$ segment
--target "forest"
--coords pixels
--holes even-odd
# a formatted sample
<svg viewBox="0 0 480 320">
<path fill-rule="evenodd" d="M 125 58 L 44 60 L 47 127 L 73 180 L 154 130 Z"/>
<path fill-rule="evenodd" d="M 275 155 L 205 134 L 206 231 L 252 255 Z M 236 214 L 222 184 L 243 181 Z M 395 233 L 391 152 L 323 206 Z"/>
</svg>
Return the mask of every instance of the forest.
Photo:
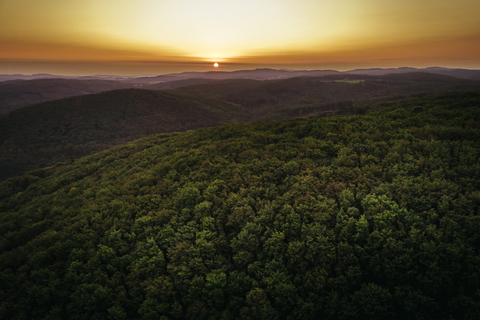
<svg viewBox="0 0 480 320">
<path fill-rule="evenodd" d="M 331 75 L 319 77 L 301 77 L 278 80 L 261 81 L 249 79 L 235 79 L 219 81 L 204 79 L 190 79 L 146 85 L 141 88 L 116 90 L 87 95 L 76 96 L 26 106 L 0 116 L 0 181 L 35 169 L 70 161 L 152 134 L 193 130 L 230 123 L 289 119 L 301 116 L 317 115 L 325 112 L 343 109 L 355 110 L 359 114 L 363 114 L 367 108 L 384 102 L 470 91 L 480 93 L 480 82 L 441 75 L 421 73 L 408 73 L 379 76 L 357 75 Z M 115 81 L 52 79 L 54 80 L 13 81 L 17 88 L 10 82 L 2 86 L 0 81 L 0 107 L 4 101 L 2 97 L 10 97 L 12 101 L 40 96 L 46 99 L 75 92 L 94 90 L 105 90 L 115 85 Z"/>
<path fill-rule="evenodd" d="M 335 112 L 323 112 L 307 117 L 283 120 L 236 123 L 190 131 L 156 134 L 81 158 L 39 169 L 0 182 L 0 319 L 398 319 L 480 319 L 480 93 L 462 93 L 381 103 L 362 109 L 353 104 Z"/>
<path fill-rule="evenodd" d="M 78 96 L 32 105 L 12 111 L 0 118 L 0 181 L 10 177 L 20 175 L 30 170 L 69 161 L 155 133 L 183 131 L 201 128 L 239 121 L 247 121 L 250 116 L 249 112 L 231 103 L 200 97 L 193 97 L 189 94 L 163 91 L 126 89 L 109 91 L 91 95 Z"/>
<path fill-rule="evenodd" d="M 0 81 L 0 115 L 18 108 L 37 103 L 79 95 L 88 94 L 129 87 L 128 84 L 117 81 L 93 80 L 57 79 L 39 79 L 35 80 L 23 81 L 18 80 L 4 81 Z"/>
</svg>

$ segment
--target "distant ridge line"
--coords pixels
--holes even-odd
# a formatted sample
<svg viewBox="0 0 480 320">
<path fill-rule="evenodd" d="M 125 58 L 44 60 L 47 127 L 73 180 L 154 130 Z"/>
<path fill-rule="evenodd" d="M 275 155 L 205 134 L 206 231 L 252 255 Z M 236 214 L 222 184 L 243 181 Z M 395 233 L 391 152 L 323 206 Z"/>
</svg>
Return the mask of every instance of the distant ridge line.
<svg viewBox="0 0 480 320">
<path fill-rule="evenodd" d="M 480 80 L 480 69 L 446 68 L 444 67 L 435 66 L 431 67 L 419 68 L 409 67 L 387 68 L 378 68 L 356 69 L 345 71 L 329 70 L 302 70 L 282 69 L 258 68 L 251 70 L 222 71 L 186 72 L 154 75 L 149 76 L 143 75 L 132 76 L 110 75 L 68 76 L 43 73 L 29 75 L 15 74 L 0 74 L 0 82 L 12 80 L 56 79 L 100 80 L 113 80 L 134 83 L 145 83 L 153 81 L 170 81 L 187 79 L 192 78 L 201 78 L 225 80 L 226 79 L 237 79 L 246 78 L 258 80 L 267 80 L 282 79 L 301 76 L 319 76 L 337 74 L 346 74 L 384 75 L 394 73 L 422 72 L 447 75 L 459 78 L 475 80 Z"/>
</svg>

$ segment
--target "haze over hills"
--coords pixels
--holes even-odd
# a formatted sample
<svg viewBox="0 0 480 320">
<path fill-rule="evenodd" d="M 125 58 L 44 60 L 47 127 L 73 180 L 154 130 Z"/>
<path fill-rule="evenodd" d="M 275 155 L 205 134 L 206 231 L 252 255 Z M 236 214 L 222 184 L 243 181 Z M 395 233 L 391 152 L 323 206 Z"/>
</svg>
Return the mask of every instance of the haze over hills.
<svg viewBox="0 0 480 320">
<path fill-rule="evenodd" d="M 195 72 L 154 77 L 132 78 L 123 81 L 103 80 L 44 79 L 25 81 L 14 81 L 0 82 L 0 114 L 30 104 L 76 95 L 100 92 L 120 88 L 142 88 L 156 90 L 163 90 L 172 89 L 199 84 L 212 85 L 204 87 L 207 94 L 210 90 L 216 98 L 224 99 L 227 91 L 232 94 L 236 91 L 253 87 L 260 87 L 265 83 L 250 81 L 255 79 L 259 81 L 268 79 L 272 81 L 289 79 L 295 75 L 300 75 L 318 78 L 315 74 L 322 74 L 325 81 L 342 80 L 364 80 L 369 78 L 368 71 L 377 76 L 392 74 L 402 74 L 416 69 L 408 68 L 398 69 L 381 69 L 359 70 L 350 72 L 324 71 L 290 71 L 266 69 L 232 72 L 194 73 Z M 420 89 L 428 91 L 440 91 L 449 80 L 438 78 L 442 87 Z M 457 70 L 440 68 L 435 70 L 454 74 Z M 202 91 L 201 87 L 188 89 L 197 93 Z M 473 77 L 476 71 L 472 70 L 462 70 L 468 73 Z M 418 74 L 417 79 L 421 79 L 423 72 L 413 72 Z M 465 82 L 458 82 L 458 85 L 472 85 Z M 433 81 L 434 77 L 423 76 Z M 412 79 L 416 81 L 413 76 L 405 76 Z M 250 96 L 251 92 L 243 92 Z M 431 83 L 432 87 L 438 85 Z M 353 94 L 351 98 L 356 98 Z M 285 71 L 289 74 L 284 75 Z M 226 81 L 231 79 L 233 82 Z"/>
<path fill-rule="evenodd" d="M 203 72 L 189 72 L 166 75 L 162 75 L 149 77 L 139 77 L 131 80 L 132 82 L 141 83 L 148 83 L 154 81 L 167 81 L 178 80 L 188 78 L 198 78 L 218 80 L 225 79 L 245 79 L 266 80 L 281 79 L 307 76 L 316 77 L 328 75 L 346 75 L 353 74 L 376 75 L 382 75 L 398 73 L 409 73 L 416 72 L 449 75 L 455 77 L 474 80 L 480 80 L 480 70 L 456 69 L 438 67 L 418 68 L 403 67 L 401 68 L 390 68 L 384 69 L 380 68 L 362 69 L 358 69 L 347 71 L 323 70 L 293 70 L 279 69 L 281 70 L 269 69 L 243 70 L 228 72 L 217 71 Z"/>
<path fill-rule="evenodd" d="M 472 69 L 449 68 L 437 67 L 416 68 L 408 67 L 402 67 L 398 68 L 380 68 L 358 69 L 345 71 L 327 70 L 308 70 L 276 69 L 262 68 L 251 70 L 225 71 L 189 72 L 166 74 L 162 75 L 134 76 L 108 75 L 72 76 L 45 74 L 24 75 L 18 74 L 0 74 L 0 81 L 19 80 L 46 79 L 73 79 L 96 80 L 114 80 L 138 83 L 148 83 L 156 81 L 172 81 L 193 78 L 220 79 L 238 79 L 247 78 L 261 80 L 275 79 L 305 76 L 319 76 L 335 74 L 354 74 L 383 75 L 393 73 L 404 73 L 419 72 L 450 75 L 455 77 L 476 80 L 480 80 L 480 70 Z"/>
<path fill-rule="evenodd" d="M 332 75 L 320 77 L 299 77 L 265 82 L 245 79 L 239 80 L 228 80 L 212 83 L 181 87 L 175 90 L 197 95 L 201 95 L 242 105 L 255 114 L 257 120 L 278 119 L 284 119 L 302 115 L 310 115 L 325 111 L 354 106 L 362 107 L 377 104 L 382 101 L 397 100 L 414 96 L 431 96 L 440 94 L 480 90 L 480 82 L 441 75 L 422 73 L 407 73 L 403 74 L 391 74 L 380 76 L 356 75 Z"/>
<path fill-rule="evenodd" d="M 201 79 L 189 79 L 151 84 L 133 83 L 121 81 L 91 79 L 84 79 L 89 77 L 84 77 L 81 79 L 67 79 L 61 78 L 25 80 L 12 80 L 0 82 L 0 115 L 18 108 L 37 103 L 80 95 L 96 93 L 117 89 L 142 87 L 141 88 L 154 90 L 167 89 L 174 89 L 183 86 L 216 82 L 215 80 Z"/>
<path fill-rule="evenodd" d="M 102 75 L 80 76 L 73 76 L 59 75 L 44 73 L 39 73 L 37 74 L 28 75 L 20 74 L 0 74 L 0 82 L 6 81 L 17 80 L 27 80 L 50 79 L 67 79 L 76 80 L 80 79 L 85 80 L 123 80 L 132 78 L 136 78 L 131 76 L 109 75 Z"/>
</svg>

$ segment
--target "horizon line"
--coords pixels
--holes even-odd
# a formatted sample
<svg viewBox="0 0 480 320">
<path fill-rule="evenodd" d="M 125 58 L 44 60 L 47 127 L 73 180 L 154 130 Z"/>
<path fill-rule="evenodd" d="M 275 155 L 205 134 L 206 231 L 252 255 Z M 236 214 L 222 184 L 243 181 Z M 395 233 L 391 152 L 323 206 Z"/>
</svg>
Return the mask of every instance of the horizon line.
<svg viewBox="0 0 480 320">
<path fill-rule="evenodd" d="M 0 76 L 39 76 L 43 75 L 50 76 L 75 77 L 111 76 L 122 77 L 144 77 L 155 76 L 170 75 L 190 73 L 197 73 L 201 74 L 210 73 L 221 73 L 246 72 L 261 70 L 265 70 L 289 72 L 313 72 L 320 71 L 344 73 L 365 70 L 391 70 L 412 69 L 416 70 L 433 69 L 467 70 L 468 71 L 480 71 L 480 68 L 450 67 L 446 67 L 439 65 L 432 65 L 434 66 L 416 67 L 405 66 L 395 67 L 362 67 L 351 69 L 342 70 L 332 69 L 303 69 L 281 68 L 260 67 L 249 69 L 225 70 L 212 70 L 200 71 L 196 70 L 176 72 L 160 73 L 140 73 L 133 75 L 126 75 L 105 73 L 77 74 L 65 74 L 44 72 L 32 73 L 0 73 Z"/>
</svg>

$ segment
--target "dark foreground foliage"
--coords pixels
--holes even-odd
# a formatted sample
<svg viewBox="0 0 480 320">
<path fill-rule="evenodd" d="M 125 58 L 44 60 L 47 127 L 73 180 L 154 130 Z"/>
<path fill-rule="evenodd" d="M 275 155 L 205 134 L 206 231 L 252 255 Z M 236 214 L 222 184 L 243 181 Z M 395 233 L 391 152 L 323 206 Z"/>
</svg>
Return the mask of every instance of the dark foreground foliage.
<svg viewBox="0 0 480 320">
<path fill-rule="evenodd" d="M 162 134 L 146 138 L 78 160 L 70 165 L 40 169 L 0 183 L 0 319 L 480 319 L 480 97 L 477 93 L 388 104 L 365 116 L 307 118 L 276 122 L 231 125 L 176 134 Z"/>
</svg>

